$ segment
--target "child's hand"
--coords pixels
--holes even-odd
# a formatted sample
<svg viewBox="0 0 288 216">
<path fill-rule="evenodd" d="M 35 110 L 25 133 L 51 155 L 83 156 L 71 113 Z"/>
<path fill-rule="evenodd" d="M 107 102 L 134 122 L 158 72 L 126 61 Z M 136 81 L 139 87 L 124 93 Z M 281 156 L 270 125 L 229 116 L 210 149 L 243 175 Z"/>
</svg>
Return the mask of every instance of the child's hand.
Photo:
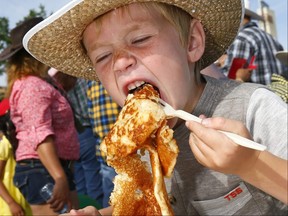
<svg viewBox="0 0 288 216">
<path fill-rule="evenodd" d="M 194 122 L 187 122 L 186 125 L 191 131 L 189 142 L 191 149 L 199 163 L 207 167 L 220 172 L 228 174 L 233 174 L 241 176 L 246 172 L 254 165 L 258 158 L 260 152 L 258 151 L 241 146 L 235 143 L 225 135 L 217 130 L 220 130 L 232 132 L 247 138 L 251 138 L 250 134 L 246 128 L 241 122 L 217 117 L 218 118 L 211 118 L 203 119 L 201 124 Z"/>
<path fill-rule="evenodd" d="M 69 216 L 67 215 L 74 216 L 101 216 L 101 215 L 95 207 L 91 206 L 88 206 L 82 209 L 76 210 L 72 209 L 69 213 L 61 214 L 61 216 Z"/>
<path fill-rule="evenodd" d="M 51 199 L 46 202 L 49 203 L 51 208 L 56 212 L 57 212 L 63 208 L 65 204 L 67 205 L 69 210 L 71 209 L 72 205 L 71 201 L 69 197 L 69 186 L 67 181 L 66 178 L 58 179 L 55 181 L 55 185 L 53 189 L 53 194 Z"/>
<path fill-rule="evenodd" d="M 24 216 L 25 214 L 25 213 L 21 206 L 17 203 L 13 201 L 13 202 L 9 204 L 9 207 L 12 215 L 15 216 Z"/>
<path fill-rule="evenodd" d="M 250 81 L 252 72 L 254 70 L 247 68 L 241 68 L 237 70 L 236 75 L 236 79 L 237 81 L 246 82 Z"/>
</svg>

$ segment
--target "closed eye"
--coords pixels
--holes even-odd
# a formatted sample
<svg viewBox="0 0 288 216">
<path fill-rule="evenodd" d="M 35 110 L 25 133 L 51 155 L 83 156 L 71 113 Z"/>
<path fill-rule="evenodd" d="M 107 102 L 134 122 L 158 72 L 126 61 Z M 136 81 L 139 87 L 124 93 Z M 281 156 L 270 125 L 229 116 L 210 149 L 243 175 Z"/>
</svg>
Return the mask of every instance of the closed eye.
<svg viewBox="0 0 288 216">
<path fill-rule="evenodd" d="M 151 38 L 153 36 L 143 36 L 145 37 L 141 37 L 136 39 L 132 41 L 132 44 L 136 44 L 144 42 Z"/>
<path fill-rule="evenodd" d="M 111 55 L 111 53 L 106 53 L 104 54 L 103 54 L 97 57 L 96 59 L 96 63 L 99 63 L 103 61 Z"/>
</svg>

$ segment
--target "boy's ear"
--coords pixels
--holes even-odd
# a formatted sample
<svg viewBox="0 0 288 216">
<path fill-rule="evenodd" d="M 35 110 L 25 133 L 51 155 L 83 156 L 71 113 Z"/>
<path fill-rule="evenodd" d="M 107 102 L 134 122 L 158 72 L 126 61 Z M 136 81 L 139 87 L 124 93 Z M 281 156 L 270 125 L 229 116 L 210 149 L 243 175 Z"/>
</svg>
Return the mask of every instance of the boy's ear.
<svg viewBox="0 0 288 216">
<path fill-rule="evenodd" d="M 190 25 L 190 31 L 188 41 L 188 45 L 187 49 L 188 58 L 190 61 L 191 62 L 197 62 L 202 56 L 204 52 L 205 48 L 205 33 L 202 25 L 199 20 L 193 19 L 192 18 Z"/>
</svg>

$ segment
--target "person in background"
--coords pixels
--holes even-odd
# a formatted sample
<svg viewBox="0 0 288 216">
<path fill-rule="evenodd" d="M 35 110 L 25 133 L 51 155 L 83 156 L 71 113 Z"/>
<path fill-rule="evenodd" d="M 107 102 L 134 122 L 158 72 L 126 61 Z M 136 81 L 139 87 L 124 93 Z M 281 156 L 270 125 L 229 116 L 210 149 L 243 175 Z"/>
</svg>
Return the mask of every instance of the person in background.
<svg viewBox="0 0 288 216">
<path fill-rule="evenodd" d="M 15 154 L 17 163 L 15 169 L 14 182 L 30 205 L 33 215 L 57 215 L 60 210 L 67 204 L 68 210 L 72 208 L 78 208 L 76 191 L 71 168 L 73 161 L 79 159 L 79 144 L 77 136 L 77 132 L 74 126 L 73 112 L 66 98 L 56 89 L 45 80 L 47 76 L 48 66 L 37 60 L 26 51 L 23 47 L 22 40 L 27 31 L 44 19 L 40 17 L 37 17 L 26 20 L 18 26 L 11 30 L 11 45 L 4 49 L 0 55 L 0 61 L 7 61 L 7 68 L 6 70 L 8 78 L 7 95 L 9 96 L 10 112 L 11 119 L 16 129 L 16 137 L 18 140 L 18 147 Z M 40 194 L 40 190 L 47 183 L 52 183 L 54 186 L 51 198 L 47 202 Z"/>
<path fill-rule="evenodd" d="M 220 56 L 214 63 L 219 69 L 223 68 L 224 67 L 227 56 L 227 53 L 226 52 Z M 222 71 L 221 72 L 222 74 Z"/>
<path fill-rule="evenodd" d="M 0 215 L 11 215 L 16 216 L 27 215 L 33 215 L 29 205 L 17 187 L 13 184 L 14 171 L 16 163 L 14 156 L 14 150 L 8 139 L 9 135 L 7 136 L 9 124 L 10 124 L 10 116 L 8 112 L 9 110 L 9 99 L 3 99 L 0 103 L 0 204 L 1 208 L 0 209 Z"/>
<path fill-rule="evenodd" d="M 87 195 L 91 198 L 95 200 L 100 204 L 102 204 L 103 195 L 102 182 L 101 165 L 96 156 L 96 146 L 98 139 L 94 136 L 90 121 L 89 114 L 88 115 L 87 96 L 86 94 L 87 90 L 87 81 L 81 78 L 77 78 L 61 72 L 54 68 L 49 68 L 48 74 L 56 80 L 67 94 L 67 98 L 69 101 L 73 109 L 74 115 L 77 119 L 78 125 L 76 126 L 78 133 L 78 137 L 80 144 L 80 156 L 79 160 L 75 161 L 74 166 L 74 174 L 77 193 Z"/>
<path fill-rule="evenodd" d="M 102 182 L 103 194 L 103 200 L 102 207 L 109 207 L 109 201 L 111 193 L 114 187 L 113 180 L 116 174 L 115 170 L 112 167 L 108 166 L 105 160 L 105 155 L 102 154 L 100 150 L 100 144 L 111 128 L 117 119 L 119 113 L 122 108 L 116 104 L 112 99 L 103 86 L 100 81 L 93 81 L 89 80 L 87 84 L 88 86 L 87 91 L 88 107 L 88 111 L 90 119 L 94 134 L 97 138 L 97 152 L 96 152 L 98 159 L 101 163 Z"/>
<path fill-rule="evenodd" d="M 242 58 L 247 60 L 252 59 L 252 56 L 255 56 L 255 61 L 256 69 L 242 68 L 238 69 L 236 73 L 236 80 L 243 82 L 251 82 L 260 84 L 267 85 L 271 83 L 271 77 L 273 73 L 281 75 L 285 72 L 283 64 L 275 57 L 276 52 L 284 50 L 283 49 L 282 45 L 274 38 L 269 34 L 258 27 L 258 25 L 252 20 L 259 20 L 264 19 L 249 9 L 245 8 L 245 13 L 244 18 L 242 22 L 242 26 L 236 38 L 227 51 L 227 57 L 224 66 L 222 67 L 222 71 L 227 77 L 234 58 Z"/>
<path fill-rule="evenodd" d="M 173 197 L 171 205 L 175 215 L 287 215 L 287 178 L 287 105 L 275 94 L 262 85 L 228 79 L 217 79 L 203 75 L 199 72 L 216 61 L 232 43 L 238 32 L 244 10 L 243 0 L 190 0 L 186 1 L 170 0 L 153 1 L 137 0 L 132 3 L 122 0 L 114 1 L 80 0 L 70 2 L 36 28 L 31 30 L 24 40 L 25 48 L 43 62 L 50 64 L 68 74 L 91 79 L 99 79 L 109 94 L 118 105 L 124 106 L 128 93 L 148 83 L 157 89 L 161 98 L 176 110 L 180 109 L 197 116 L 205 116 L 200 123 L 176 118 L 167 119 L 169 127 L 174 129 L 174 137 L 178 143 L 179 153 L 171 180 L 171 188 L 168 192 Z M 218 130 L 233 132 L 254 140 L 268 149 L 261 151 L 238 145 Z M 99 210 L 94 209 L 94 214 L 113 214 L 113 207 Z M 88 215 L 88 212 L 70 210 L 71 215 Z M 57 36 L 48 42 L 50 30 Z M 49 45 L 49 52 L 41 49 Z"/>
</svg>

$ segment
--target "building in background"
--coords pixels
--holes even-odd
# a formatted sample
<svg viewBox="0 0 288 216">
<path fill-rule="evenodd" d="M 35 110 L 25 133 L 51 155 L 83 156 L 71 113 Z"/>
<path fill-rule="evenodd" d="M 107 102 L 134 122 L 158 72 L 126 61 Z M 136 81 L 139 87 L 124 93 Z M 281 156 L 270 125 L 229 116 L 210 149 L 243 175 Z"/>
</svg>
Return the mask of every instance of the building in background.
<svg viewBox="0 0 288 216">
<path fill-rule="evenodd" d="M 259 27 L 267 32 L 277 39 L 276 19 L 275 13 L 274 11 L 270 9 L 269 5 L 264 1 L 262 0 L 258 0 L 258 5 L 257 14 L 263 17 L 264 19 L 264 21 L 259 21 L 258 23 Z M 245 8 L 247 8 L 251 10 L 250 5 L 250 0 L 244 0 Z"/>
<path fill-rule="evenodd" d="M 264 18 L 264 22 L 259 22 L 259 27 L 263 29 L 270 34 L 275 38 L 277 38 L 277 34 L 276 23 L 275 13 L 274 11 L 270 9 L 269 5 L 265 2 L 261 0 L 260 0 L 259 4 L 260 8 L 256 11 Z"/>
<path fill-rule="evenodd" d="M 245 0 L 244 2 L 245 8 L 251 9 L 250 4 L 250 0 Z"/>
</svg>

